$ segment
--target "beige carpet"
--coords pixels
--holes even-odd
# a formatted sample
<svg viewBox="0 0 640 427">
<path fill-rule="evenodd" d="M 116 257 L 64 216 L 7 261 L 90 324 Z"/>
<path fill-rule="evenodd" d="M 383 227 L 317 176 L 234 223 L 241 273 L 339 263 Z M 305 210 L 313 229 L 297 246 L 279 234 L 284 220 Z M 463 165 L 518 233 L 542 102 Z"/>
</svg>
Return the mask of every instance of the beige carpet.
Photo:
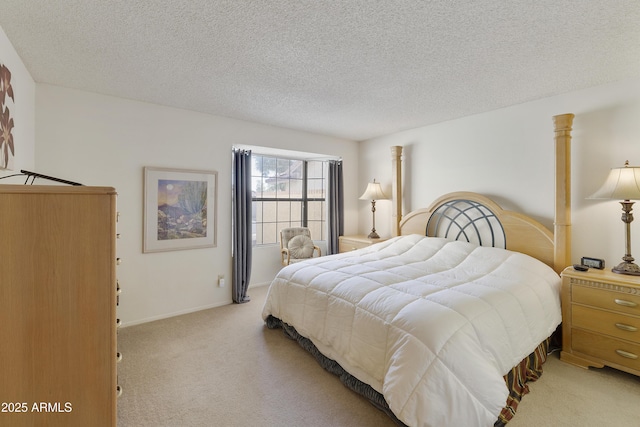
<svg viewBox="0 0 640 427">
<path fill-rule="evenodd" d="M 121 329 L 119 333 L 118 345 L 123 357 L 118 367 L 119 382 L 123 388 L 123 394 L 118 401 L 118 425 L 122 427 L 191 426 L 258 426 L 277 427 L 296 426 L 308 427 L 347 426 L 351 427 L 394 426 L 387 416 L 347 388 L 334 376 L 323 370 L 314 359 L 294 342 L 284 337 L 281 330 L 269 330 L 264 327 L 260 315 L 267 287 L 250 289 L 251 303 L 226 306 Z M 640 426 L 640 378 L 609 369 L 586 370 L 565 364 L 552 355 L 546 365 L 542 378 L 531 386 L 531 393 L 525 396 L 510 427 L 547 426 L 618 426 Z"/>
</svg>

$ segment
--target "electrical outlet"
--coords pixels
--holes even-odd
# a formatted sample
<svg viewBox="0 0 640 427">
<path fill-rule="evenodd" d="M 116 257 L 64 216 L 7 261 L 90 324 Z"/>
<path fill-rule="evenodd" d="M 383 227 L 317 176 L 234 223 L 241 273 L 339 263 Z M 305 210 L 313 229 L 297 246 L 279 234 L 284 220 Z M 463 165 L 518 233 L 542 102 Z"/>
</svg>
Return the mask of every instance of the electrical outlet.
<svg viewBox="0 0 640 427">
<path fill-rule="evenodd" d="M 219 275 L 218 278 L 218 286 L 220 287 L 224 287 L 225 285 L 225 280 L 224 275 Z"/>
</svg>

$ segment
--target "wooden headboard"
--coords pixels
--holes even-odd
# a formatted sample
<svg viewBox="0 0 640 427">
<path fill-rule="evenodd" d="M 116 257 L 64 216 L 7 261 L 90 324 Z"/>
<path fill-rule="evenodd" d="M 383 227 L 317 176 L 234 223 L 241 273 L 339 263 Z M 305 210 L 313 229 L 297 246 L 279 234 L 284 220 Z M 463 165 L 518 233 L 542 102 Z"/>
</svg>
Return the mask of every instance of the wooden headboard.
<svg viewBox="0 0 640 427">
<path fill-rule="evenodd" d="M 570 159 L 571 128 L 574 114 L 565 114 L 553 117 L 555 136 L 555 215 L 553 232 L 537 221 L 523 214 L 504 210 L 496 203 L 490 199 L 477 193 L 465 192 L 457 192 L 444 195 L 437 199 L 427 208 L 415 210 L 402 217 L 400 213 L 402 204 L 401 164 L 400 159 L 402 147 L 392 147 L 393 189 L 394 235 L 419 234 L 427 235 L 427 224 L 432 215 L 440 206 L 455 200 L 463 200 L 478 203 L 488 208 L 500 222 L 504 230 L 506 248 L 533 256 L 550 266 L 559 273 L 571 263 L 571 244 Z"/>
<path fill-rule="evenodd" d="M 554 244 L 553 233 L 542 224 L 520 213 L 504 210 L 492 200 L 480 194 L 469 192 L 453 192 L 445 195 L 434 201 L 430 207 L 414 211 L 406 215 L 400 223 L 400 235 L 417 234 L 433 236 L 440 235 L 427 232 L 427 225 L 429 220 L 439 208 L 450 202 L 461 201 L 465 202 L 470 201 L 475 202 L 489 209 L 501 225 L 504 231 L 504 248 L 528 254 L 544 262 L 554 268 Z"/>
</svg>

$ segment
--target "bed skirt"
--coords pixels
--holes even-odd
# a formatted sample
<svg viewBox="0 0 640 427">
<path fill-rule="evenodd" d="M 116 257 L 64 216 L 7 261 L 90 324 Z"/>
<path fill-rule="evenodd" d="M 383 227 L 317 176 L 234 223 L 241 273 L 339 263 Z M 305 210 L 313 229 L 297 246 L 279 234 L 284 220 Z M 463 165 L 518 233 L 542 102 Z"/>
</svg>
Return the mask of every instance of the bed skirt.
<svg viewBox="0 0 640 427">
<path fill-rule="evenodd" d="M 369 400 L 373 405 L 387 414 L 398 426 L 407 427 L 404 423 L 400 421 L 390 409 L 382 394 L 348 373 L 335 361 L 323 355 L 309 339 L 299 334 L 293 327 L 270 315 L 266 321 L 266 326 L 270 329 L 281 328 L 286 336 L 295 341 L 312 355 L 323 368 L 337 376 L 345 386 Z M 540 344 L 536 349 L 509 372 L 504 378 L 510 392 L 506 403 L 493 427 L 503 427 L 512 419 L 523 396 L 529 392 L 528 382 L 537 380 L 542 374 L 542 366 L 546 360 L 551 341 L 551 337 Z"/>
</svg>

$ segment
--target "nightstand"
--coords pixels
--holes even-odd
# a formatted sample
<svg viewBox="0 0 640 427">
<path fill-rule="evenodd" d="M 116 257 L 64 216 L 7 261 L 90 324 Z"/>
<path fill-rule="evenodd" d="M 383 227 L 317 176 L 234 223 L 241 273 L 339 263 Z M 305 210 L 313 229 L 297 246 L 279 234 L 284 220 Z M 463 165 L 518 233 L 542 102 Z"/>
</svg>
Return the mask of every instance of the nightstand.
<svg viewBox="0 0 640 427">
<path fill-rule="evenodd" d="M 353 235 L 349 236 L 339 236 L 339 253 L 349 252 L 354 250 L 364 248 L 376 243 L 382 242 L 386 240 L 385 238 L 371 239 L 364 235 Z"/>
<path fill-rule="evenodd" d="M 640 375 L 640 276 L 617 274 L 607 270 L 590 269 L 586 272 L 576 271 L 570 267 L 562 272 L 562 344 L 561 360 L 584 368 L 609 366 L 636 375 Z"/>
</svg>

